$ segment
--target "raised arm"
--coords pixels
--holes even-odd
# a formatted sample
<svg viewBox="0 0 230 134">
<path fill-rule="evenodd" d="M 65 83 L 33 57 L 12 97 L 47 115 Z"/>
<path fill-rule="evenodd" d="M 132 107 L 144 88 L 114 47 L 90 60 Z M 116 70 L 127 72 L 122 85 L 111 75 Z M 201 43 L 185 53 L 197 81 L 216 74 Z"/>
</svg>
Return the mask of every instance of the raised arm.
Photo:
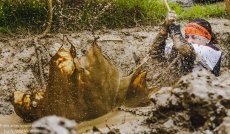
<svg viewBox="0 0 230 134">
<path fill-rule="evenodd" d="M 180 25 L 178 24 L 172 23 L 174 24 L 171 24 L 169 28 L 169 32 L 173 41 L 174 46 L 173 46 L 175 50 L 179 52 L 182 55 L 187 56 L 185 55 L 190 56 L 194 56 L 195 54 L 193 47 L 189 44 L 191 43 L 188 43 L 182 35 L 180 27 Z"/>
<path fill-rule="evenodd" d="M 156 37 L 154 38 L 152 46 L 151 45 L 150 55 L 155 58 L 157 57 L 160 61 L 161 60 L 164 58 L 164 49 L 166 44 L 165 43 L 166 38 L 167 40 L 168 35 L 169 27 L 176 19 L 176 15 L 174 11 L 170 11 L 167 15 L 163 23 L 160 28 L 160 30 Z"/>
<path fill-rule="evenodd" d="M 188 72 L 192 70 L 196 56 L 194 49 L 191 44 L 187 42 L 183 36 L 182 36 L 180 28 L 180 25 L 174 23 L 170 25 L 169 30 L 170 35 L 173 41 L 173 48 L 179 55 L 182 63 L 182 67 L 181 65 L 183 71 Z"/>
</svg>

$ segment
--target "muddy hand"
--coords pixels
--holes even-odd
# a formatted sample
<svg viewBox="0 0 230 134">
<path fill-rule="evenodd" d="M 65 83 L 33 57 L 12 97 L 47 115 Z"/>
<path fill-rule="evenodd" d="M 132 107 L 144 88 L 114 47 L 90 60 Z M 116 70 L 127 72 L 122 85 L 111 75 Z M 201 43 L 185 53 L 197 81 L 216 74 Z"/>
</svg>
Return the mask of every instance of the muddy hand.
<svg viewBox="0 0 230 134">
<path fill-rule="evenodd" d="M 174 12 L 176 11 L 169 11 L 165 19 L 165 24 L 164 22 L 165 26 L 169 26 L 174 22 L 176 21 L 177 17 L 176 13 Z"/>
<path fill-rule="evenodd" d="M 182 35 L 181 30 L 180 24 L 172 23 L 169 27 L 169 32 L 171 36 L 180 35 Z"/>
</svg>

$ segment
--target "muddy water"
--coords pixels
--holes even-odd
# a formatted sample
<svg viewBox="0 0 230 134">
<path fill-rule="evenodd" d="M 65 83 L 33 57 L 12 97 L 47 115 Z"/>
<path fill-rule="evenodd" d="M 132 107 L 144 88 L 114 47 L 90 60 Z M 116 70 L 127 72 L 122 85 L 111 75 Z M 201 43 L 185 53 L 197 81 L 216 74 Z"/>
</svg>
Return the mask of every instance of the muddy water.
<svg viewBox="0 0 230 134">
<path fill-rule="evenodd" d="M 20 117 L 15 114 L 10 114 L 12 115 L 0 115 L 0 133 L 3 134 L 27 134 L 29 130 L 31 127 L 31 123 L 25 123 Z"/>
<path fill-rule="evenodd" d="M 19 90 L 24 91 L 37 90 L 42 87 L 39 72 L 36 65 L 38 61 L 37 60 L 36 50 L 34 46 L 31 42 L 31 37 L 24 38 L 9 39 L 0 41 L 1 50 L 0 51 L 1 56 L 0 67 L 0 97 L 1 102 L 0 109 L 0 133 L 9 132 L 13 129 L 22 131 L 29 128 L 30 124 L 24 123 L 16 114 L 15 116 L 12 106 L 10 103 L 10 95 L 12 91 Z M 98 43 L 104 54 L 108 57 L 119 70 L 123 76 L 127 76 L 135 66 L 135 63 L 133 57 L 133 51 L 141 58 L 145 57 L 146 53 L 149 49 L 159 27 L 136 27 L 138 28 L 111 30 L 104 30 L 96 31 L 95 34 L 100 37 Z M 120 124 L 127 128 L 134 126 L 135 123 L 138 124 L 136 120 L 143 120 L 146 116 L 139 116 L 121 111 L 115 111 L 93 121 L 80 123 L 78 127 L 78 131 L 81 132 L 85 131 L 95 124 L 102 131 L 108 131 L 108 126 L 113 126 L 113 124 Z M 56 43 L 63 43 L 60 38 L 64 37 L 60 34 L 56 34 L 42 40 L 38 41 L 41 46 L 42 55 L 40 55 L 43 60 L 45 76 L 43 77 L 46 79 L 48 75 L 48 63 L 50 59 L 49 54 L 56 50 L 54 47 Z M 84 32 L 68 34 L 68 37 L 77 49 L 77 55 L 78 57 L 82 56 L 82 51 L 88 47 L 93 39 L 91 32 L 83 31 Z M 226 19 L 212 19 L 210 21 L 213 27 L 214 31 L 218 33 L 218 38 L 228 38 L 230 31 L 230 22 Z M 147 82 L 149 87 L 153 84 L 154 77 L 157 72 L 154 65 L 149 61 L 145 64 L 145 68 L 148 69 Z M 230 68 L 228 52 L 227 49 L 223 64 L 223 67 Z M 132 120 L 136 121 L 132 124 L 127 122 Z M 226 46 L 222 45 L 221 48 L 225 49 Z M 9 127 L 10 123 L 15 125 Z M 21 125 L 23 126 L 16 126 Z"/>
<path fill-rule="evenodd" d="M 77 126 L 76 125 L 77 133 L 93 133 L 93 127 L 99 128 L 100 132 L 105 133 L 110 131 L 116 126 L 117 128 L 117 124 L 123 125 L 128 124 L 132 121 L 134 125 L 140 125 L 140 122 L 147 118 L 146 116 L 136 115 L 128 112 L 117 110 L 115 110 L 105 115 L 93 120 L 81 122 Z M 0 115 L 0 133 L 3 134 L 26 134 L 28 133 L 30 129 L 32 124 L 24 122 L 20 117 L 15 114 L 10 114 L 12 115 Z M 147 126 L 145 127 L 138 128 L 144 130 L 145 128 L 145 131 L 148 130 Z M 125 130 L 125 129 L 122 131 L 131 131 L 129 130 Z M 126 128 L 129 129 L 129 128 L 130 127 Z"/>
<path fill-rule="evenodd" d="M 116 110 L 96 119 L 90 121 L 86 121 L 78 124 L 77 127 L 77 132 L 80 133 L 86 133 L 87 131 L 91 131 L 93 127 L 95 127 L 99 128 L 102 132 L 106 132 L 110 130 L 109 126 L 111 127 L 116 124 L 123 124 L 132 120 L 138 120 L 143 119 L 143 116 L 140 116 L 132 114 L 127 112 L 119 111 Z M 0 115 L 0 133 L 3 134 L 26 134 L 29 130 L 31 127 L 31 123 L 25 123 L 20 117 L 15 114 L 10 114 L 12 115 Z"/>
<path fill-rule="evenodd" d="M 98 128 L 101 132 L 105 133 L 111 130 L 111 127 L 112 129 L 114 125 L 119 124 L 124 124 L 128 122 L 131 122 L 137 120 L 142 120 L 146 118 L 147 117 L 136 115 L 128 112 L 120 111 L 116 111 L 118 110 L 114 111 L 113 111 L 103 116 L 96 119 L 90 121 L 86 121 L 79 124 L 78 123 L 77 129 L 78 133 L 86 133 L 88 131 L 90 132 L 94 126 L 95 127 Z"/>
</svg>

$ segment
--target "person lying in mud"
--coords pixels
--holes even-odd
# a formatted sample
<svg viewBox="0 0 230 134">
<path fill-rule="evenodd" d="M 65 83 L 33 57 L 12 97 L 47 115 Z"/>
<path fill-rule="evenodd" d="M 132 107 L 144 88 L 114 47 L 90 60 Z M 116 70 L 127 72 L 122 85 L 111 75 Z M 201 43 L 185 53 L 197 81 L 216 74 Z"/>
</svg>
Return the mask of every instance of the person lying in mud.
<svg viewBox="0 0 230 134">
<path fill-rule="evenodd" d="M 155 58 L 159 61 L 173 61 L 176 57 L 179 62 L 175 62 L 177 70 L 183 75 L 193 71 L 198 70 L 204 68 L 212 72 L 216 76 L 220 76 L 221 56 L 221 51 L 217 48 L 215 44 L 217 43 L 216 39 L 209 22 L 203 19 L 195 19 L 190 21 L 185 27 L 185 36 L 183 37 L 180 29 L 180 25 L 176 23 L 176 16 L 175 12 L 169 12 L 168 16 L 166 17 L 165 21 L 161 27 L 160 31 L 153 42 L 151 52 L 150 50 L 150 55 Z M 166 39 L 168 38 L 168 34 L 172 39 L 172 43 L 166 43 Z"/>
</svg>

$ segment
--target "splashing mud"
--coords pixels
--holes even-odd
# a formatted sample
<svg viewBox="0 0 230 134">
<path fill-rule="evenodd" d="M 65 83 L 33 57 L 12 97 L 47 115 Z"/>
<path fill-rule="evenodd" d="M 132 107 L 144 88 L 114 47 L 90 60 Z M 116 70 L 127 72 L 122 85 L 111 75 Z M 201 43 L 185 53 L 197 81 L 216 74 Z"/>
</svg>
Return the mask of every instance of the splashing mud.
<svg viewBox="0 0 230 134">
<path fill-rule="evenodd" d="M 154 92 L 150 95 L 151 104 L 146 107 L 138 107 L 132 108 L 124 107 L 120 107 L 103 116 L 87 122 L 78 122 L 77 128 L 79 132 L 91 133 L 93 131 L 98 131 L 104 133 L 110 132 L 131 133 L 190 133 L 195 132 L 199 133 L 208 132 L 221 132 L 227 130 L 226 126 L 223 121 L 228 122 L 229 100 L 230 78 L 229 77 L 230 60 L 229 53 L 230 47 L 229 43 L 230 39 L 230 26 L 229 20 L 221 19 L 212 19 L 210 21 L 220 41 L 220 46 L 224 53 L 222 63 L 221 76 L 215 77 L 204 70 L 190 74 L 181 78 L 168 77 L 167 73 L 164 75 L 170 80 L 162 83 L 155 88 L 156 84 L 156 79 L 164 70 L 161 64 L 157 64 L 154 60 L 150 59 L 143 65 L 143 69 L 147 71 L 146 82 L 149 89 L 160 91 Z M 0 67 L 1 72 L 0 77 L 0 93 L 1 97 L 0 112 L 1 110 L 0 132 L 6 130 L 7 124 L 16 124 L 25 125 L 27 131 L 31 124 L 23 123 L 21 119 L 14 113 L 14 109 L 10 102 L 10 95 L 17 90 L 30 94 L 33 92 L 44 89 L 44 85 L 47 85 L 50 70 L 49 63 L 51 59 L 50 55 L 53 57 L 60 47 L 59 44 L 63 44 L 63 34 L 56 34 L 40 40 L 35 44 L 30 37 L 22 38 L 8 38 L 0 41 L 0 52 L 1 56 Z M 134 53 L 142 59 L 145 57 L 157 32 L 158 27 L 139 27 L 137 28 L 129 29 L 109 30 L 105 29 L 95 32 L 95 35 L 100 37 L 98 40 L 98 45 L 105 56 L 118 70 L 121 76 L 125 77 L 130 75 L 136 66 L 133 54 Z M 69 40 L 76 48 L 76 57 L 82 57 L 90 45 L 94 38 L 91 33 L 87 31 L 82 31 L 84 32 L 67 34 Z M 12 129 L 22 129 L 20 126 Z M 174 84 L 168 82 L 174 80 Z"/>
</svg>

